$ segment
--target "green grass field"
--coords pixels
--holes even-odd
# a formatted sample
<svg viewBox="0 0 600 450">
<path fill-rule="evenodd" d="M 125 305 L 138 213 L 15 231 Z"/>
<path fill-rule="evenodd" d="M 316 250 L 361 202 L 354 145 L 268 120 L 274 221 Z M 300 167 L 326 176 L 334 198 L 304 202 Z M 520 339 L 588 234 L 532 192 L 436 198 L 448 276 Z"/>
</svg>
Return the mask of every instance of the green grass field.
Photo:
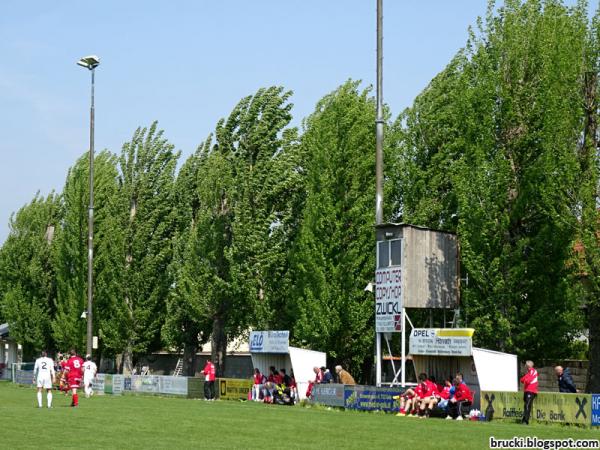
<svg viewBox="0 0 600 450">
<path fill-rule="evenodd" d="M 479 423 L 397 417 L 390 414 L 267 405 L 245 402 L 222 401 L 208 402 L 197 400 L 128 395 L 122 396 L 96 396 L 90 399 L 81 398 L 79 408 L 69 408 L 70 397 L 54 393 L 54 409 L 37 409 L 35 389 L 0 382 L 0 414 L 2 425 L 0 436 L 0 448 L 151 448 L 273 448 L 360 448 L 465 449 L 488 448 L 489 435 L 506 439 L 515 436 L 536 436 L 540 438 L 600 439 L 600 431 L 550 425 L 524 426 L 499 422 Z"/>
</svg>

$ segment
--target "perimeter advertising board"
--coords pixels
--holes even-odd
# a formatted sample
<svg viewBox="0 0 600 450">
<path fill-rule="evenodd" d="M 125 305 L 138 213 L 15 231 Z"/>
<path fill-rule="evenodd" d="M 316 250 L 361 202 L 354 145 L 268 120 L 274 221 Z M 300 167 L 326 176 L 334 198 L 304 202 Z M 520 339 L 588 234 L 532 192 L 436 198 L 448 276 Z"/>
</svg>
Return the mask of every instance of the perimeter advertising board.
<svg viewBox="0 0 600 450">
<path fill-rule="evenodd" d="M 391 332 L 398 332 L 402 331 L 402 269 L 399 267 L 387 267 L 385 268 L 380 268 L 376 270 L 376 281 L 375 285 L 376 291 L 376 332 L 384 333 Z"/>
<path fill-rule="evenodd" d="M 159 388 L 159 376 L 149 375 L 150 376 L 132 375 L 131 378 L 131 391 L 136 392 L 148 393 L 152 393 L 156 394 L 160 393 Z"/>
<path fill-rule="evenodd" d="M 600 426 L 600 394 L 592 394 L 592 408 L 591 412 L 592 416 L 591 425 L 594 426 Z"/>
<path fill-rule="evenodd" d="M 105 374 L 104 379 L 104 393 L 108 394 L 112 394 L 113 390 L 112 389 L 112 379 L 113 375 L 109 374 Z"/>
<path fill-rule="evenodd" d="M 411 331 L 409 346 L 409 352 L 414 355 L 460 356 L 471 356 L 472 350 L 472 341 L 473 329 L 433 329 L 415 328 Z"/>
<path fill-rule="evenodd" d="M 289 330 L 284 331 L 251 331 L 249 340 L 251 353 L 289 353 Z"/>
<path fill-rule="evenodd" d="M 343 407 L 345 406 L 344 388 L 344 384 L 333 384 L 325 383 L 323 384 L 317 384 L 313 386 L 311 397 L 312 402 L 330 406 Z"/>
<path fill-rule="evenodd" d="M 187 396 L 188 392 L 188 377 L 166 376 L 162 376 L 159 380 L 159 392 L 163 394 L 178 395 L 182 395 Z"/>
<path fill-rule="evenodd" d="M 530 419 L 540 422 L 550 422 L 568 424 L 592 425 L 592 396 L 588 394 L 569 394 L 540 392 L 534 400 Z M 523 417 L 523 392 L 510 392 L 482 391 L 481 396 L 481 408 L 488 418 L 491 413 L 494 420 L 519 420 Z"/>
<path fill-rule="evenodd" d="M 95 394 L 104 394 L 105 379 L 105 375 L 106 374 L 98 373 L 92 381 L 92 388 Z"/>
<path fill-rule="evenodd" d="M 115 395 L 119 395 L 123 394 L 125 377 L 122 375 L 113 375 L 112 378 L 112 394 Z"/>
<path fill-rule="evenodd" d="M 253 380 L 236 379 L 218 378 L 219 393 L 219 398 L 230 400 L 247 400 L 253 384 Z"/>
<path fill-rule="evenodd" d="M 188 378 L 188 387 L 187 398 L 204 398 L 204 385 L 205 381 L 200 378 Z"/>
<path fill-rule="evenodd" d="M 121 395 L 124 389 L 124 381 L 125 377 L 122 375 L 118 375 L 104 374 L 104 393 L 107 394 L 117 395 Z"/>
<path fill-rule="evenodd" d="M 346 409 L 353 409 L 367 411 L 381 410 L 389 412 L 397 412 L 399 409 L 399 401 L 392 398 L 395 396 L 399 396 L 401 392 L 400 388 L 385 388 L 370 386 L 345 386 L 344 391 L 344 400 Z"/>
</svg>

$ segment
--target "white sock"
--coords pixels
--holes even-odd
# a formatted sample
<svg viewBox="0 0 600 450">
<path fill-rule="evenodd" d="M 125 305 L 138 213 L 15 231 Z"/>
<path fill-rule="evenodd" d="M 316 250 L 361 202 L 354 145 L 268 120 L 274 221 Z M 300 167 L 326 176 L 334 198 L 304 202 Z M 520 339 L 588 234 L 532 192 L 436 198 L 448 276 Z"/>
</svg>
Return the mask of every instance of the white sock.
<svg viewBox="0 0 600 450">
<path fill-rule="evenodd" d="M 52 392 L 50 391 L 49 390 L 47 394 L 47 399 L 48 407 L 49 409 L 52 405 Z"/>
<path fill-rule="evenodd" d="M 40 392 L 37 393 L 38 406 L 41 408 L 42 406 L 42 393 Z"/>
</svg>

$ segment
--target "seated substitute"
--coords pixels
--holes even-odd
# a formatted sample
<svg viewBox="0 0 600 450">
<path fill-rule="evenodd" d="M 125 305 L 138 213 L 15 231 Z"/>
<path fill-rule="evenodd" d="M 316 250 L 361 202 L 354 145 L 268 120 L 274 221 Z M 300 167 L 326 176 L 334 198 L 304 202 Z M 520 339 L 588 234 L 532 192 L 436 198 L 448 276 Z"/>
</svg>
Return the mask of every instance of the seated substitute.
<svg viewBox="0 0 600 450">
<path fill-rule="evenodd" d="M 402 395 L 393 397 L 395 399 L 400 398 L 400 408 L 398 416 L 416 414 L 419 408 L 419 404 L 424 395 L 427 390 L 427 384 L 423 385 L 423 380 L 427 380 L 426 374 L 422 373 L 419 376 L 419 384 L 414 389 L 412 388 L 407 389 Z"/>
<path fill-rule="evenodd" d="M 450 391 L 452 387 L 452 378 L 447 378 L 444 382 L 444 386 L 438 392 L 438 396 L 439 398 L 437 406 L 441 409 L 447 412 L 449 400 L 451 395 L 450 396 Z"/>
<path fill-rule="evenodd" d="M 468 406 L 472 405 L 473 397 L 472 393 L 466 384 L 459 379 L 455 377 L 454 384 L 454 389 L 455 387 L 454 395 L 449 401 L 448 407 L 449 411 L 449 415 L 448 418 L 452 418 L 458 420 L 463 420 L 462 412 L 463 406 Z"/>
<path fill-rule="evenodd" d="M 409 388 L 404 391 L 401 395 L 392 397 L 395 400 L 400 400 L 400 407 L 397 416 L 401 416 L 406 415 L 410 412 L 410 409 L 416 396 L 415 390 L 419 387 L 415 388 L 416 389 Z"/>
<path fill-rule="evenodd" d="M 422 373 L 419 377 L 420 384 L 421 388 L 419 398 L 419 404 L 418 413 L 420 418 L 424 418 L 428 417 L 433 409 L 436 405 L 438 401 L 438 392 L 435 383 L 427 378 L 426 374 Z"/>
</svg>

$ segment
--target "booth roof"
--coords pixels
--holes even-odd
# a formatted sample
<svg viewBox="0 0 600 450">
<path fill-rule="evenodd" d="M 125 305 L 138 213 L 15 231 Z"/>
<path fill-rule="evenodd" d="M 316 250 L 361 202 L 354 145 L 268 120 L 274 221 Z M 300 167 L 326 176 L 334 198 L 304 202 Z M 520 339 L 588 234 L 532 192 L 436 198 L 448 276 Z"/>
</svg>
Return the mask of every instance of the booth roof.
<svg viewBox="0 0 600 450">
<path fill-rule="evenodd" d="M 448 234 L 452 235 L 456 235 L 456 233 L 453 233 L 448 231 L 431 228 L 423 226 L 404 223 L 399 223 L 387 222 L 389 223 L 376 224 L 375 227 L 377 229 L 382 228 L 386 228 L 391 226 L 402 227 L 408 227 L 423 230 L 431 231 Z"/>
</svg>

